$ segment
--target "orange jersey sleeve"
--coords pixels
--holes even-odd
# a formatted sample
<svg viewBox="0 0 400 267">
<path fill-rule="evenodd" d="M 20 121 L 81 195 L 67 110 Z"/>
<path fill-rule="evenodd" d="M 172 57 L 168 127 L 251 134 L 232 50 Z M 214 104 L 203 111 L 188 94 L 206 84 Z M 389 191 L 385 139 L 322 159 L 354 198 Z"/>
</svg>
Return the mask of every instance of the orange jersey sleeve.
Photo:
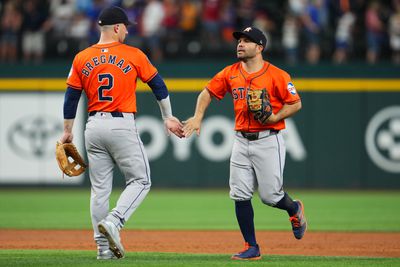
<svg viewBox="0 0 400 267">
<path fill-rule="evenodd" d="M 279 69 L 272 65 L 271 64 L 271 69 L 270 71 L 273 76 L 274 80 L 274 87 L 276 91 L 277 101 L 278 101 L 285 104 L 292 104 L 297 102 L 301 100 L 297 92 L 289 74 L 284 71 Z"/>
<path fill-rule="evenodd" d="M 118 42 L 100 45 L 94 45 L 78 53 L 74 59 L 67 81 L 67 85 L 73 88 L 84 90 L 88 99 L 88 112 L 93 111 L 104 111 L 109 112 L 113 111 L 128 112 L 137 112 L 136 95 L 137 77 L 146 83 L 152 79 L 157 74 L 157 70 L 150 62 L 147 57 L 141 50 Z"/>
<path fill-rule="evenodd" d="M 228 67 L 218 73 L 210 80 L 206 86 L 206 87 L 209 91 L 216 99 L 221 100 L 229 90 L 230 89 L 229 85 L 226 81 L 227 74 L 225 73 L 229 72 L 229 67 Z"/>
<path fill-rule="evenodd" d="M 78 70 L 76 66 L 74 66 L 78 60 L 77 61 L 76 56 L 71 67 L 69 74 L 68 73 L 67 85 L 72 88 L 82 90 L 82 85 L 80 76 L 77 70 Z"/>
<path fill-rule="evenodd" d="M 235 130 L 239 131 L 254 132 L 270 129 L 280 130 L 285 128 L 285 122 L 282 120 L 274 124 L 262 125 L 259 121 L 254 119 L 247 106 L 247 90 L 255 90 L 266 89 L 269 95 L 274 114 L 282 108 L 284 104 L 292 104 L 301 100 L 293 84 L 289 75 L 284 71 L 265 61 L 263 68 L 258 72 L 249 74 L 241 67 L 241 63 L 237 63 L 229 66 L 224 69 L 212 78 L 208 83 L 206 87 L 212 96 L 219 100 L 223 98 L 228 91 L 232 96 L 234 106 L 235 118 Z"/>
</svg>

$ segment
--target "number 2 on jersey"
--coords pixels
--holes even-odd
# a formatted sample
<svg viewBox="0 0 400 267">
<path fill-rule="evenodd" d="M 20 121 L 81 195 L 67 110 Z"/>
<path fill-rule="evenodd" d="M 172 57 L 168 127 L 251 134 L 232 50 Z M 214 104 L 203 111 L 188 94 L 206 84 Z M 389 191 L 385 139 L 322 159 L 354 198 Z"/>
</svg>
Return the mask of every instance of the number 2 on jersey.
<svg viewBox="0 0 400 267">
<path fill-rule="evenodd" d="M 111 96 L 105 96 L 103 95 L 103 91 L 110 91 L 113 87 L 113 76 L 109 73 L 101 73 L 103 74 L 98 74 L 98 80 L 100 83 L 104 80 L 106 79 L 108 80 L 107 84 L 103 85 L 101 85 L 98 89 L 98 95 L 99 101 L 106 101 L 111 102 L 113 101 L 113 97 Z"/>
</svg>

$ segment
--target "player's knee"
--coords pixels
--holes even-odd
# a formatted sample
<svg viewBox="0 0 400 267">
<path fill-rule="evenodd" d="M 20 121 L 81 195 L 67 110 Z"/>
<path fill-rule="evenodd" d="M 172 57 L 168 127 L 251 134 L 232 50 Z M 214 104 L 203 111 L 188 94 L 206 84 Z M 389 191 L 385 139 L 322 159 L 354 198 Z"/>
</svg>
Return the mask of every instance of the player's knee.
<svg viewBox="0 0 400 267">
<path fill-rule="evenodd" d="M 234 201 L 244 201 L 252 199 L 252 194 L 247 192 L 248 193 L 236 191 L 235 190 L 231 190 L 230 193 L 230 198 Z"/>
<path fill-rule="evenodd" d="M 235 202 L 252 201 L 251 200 L 253 199 L 251 198 L 246 199 L 242 198 L 239 198 L 235 197 L 237 198 L 230 197 L 232 201 L 233 200 Z"/>
<path fill-rule="evenodd" d="M 135 185 L 137 186 L 138 185 L 142 186 L 145 190 L 149 190 L 152 184 L 150 180 L 151 179 L 133 179 L 129 180 L 126 184 L 126 186 Z"/>
<path fill-rule="evenodd" d="M 143 188 L 143 190 L 148 192 L 149 191 L 151 187 L 151 183 L 145 183 L 147 184 L 142 184 Z"/>
<path fill-rule="evenodd" d="M 261 200 L 263 204 L 267 205 L 272 207 L 276 205 L 277 202 L 275 202 L 277 201 L 273 199 L 268 197 L 261 197 Z"/>
<path fill-rule="evenodd" d="M 150 181 L 146 181 L 141 183 L 144 187 L 145 189 L 150 190 L 151 186 L 152 185 Z"/>
</svg>

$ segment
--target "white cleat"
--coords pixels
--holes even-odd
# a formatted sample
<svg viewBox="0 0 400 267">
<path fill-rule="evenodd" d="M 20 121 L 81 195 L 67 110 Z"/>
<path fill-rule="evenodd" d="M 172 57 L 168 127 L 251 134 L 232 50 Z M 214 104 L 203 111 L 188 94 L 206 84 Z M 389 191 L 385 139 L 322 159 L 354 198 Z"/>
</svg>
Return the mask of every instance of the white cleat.
<svg viewBox="0 0 400 267">
<path fill-rule="evenodd" d="M 104 251 L 98 250 L 97 257 L 98 260 L 105 260 L 118 259 L 110 249 L 106 249 L 108 250 L 102 250 Z"/>
<path fill-rule="evenodd" d="M 103 220 L 98 224 L 98 228 L 101 234 L 102 233 L 106 237 L 109 243 L 109 247 L 110 249 L 117 258 L 123 258 L 125 253 L 124 254 L 124 249 L 121 243 L 120 238 L 119 231 L 115 225 L 111 222 L 104 220 Z"/>
</svg>

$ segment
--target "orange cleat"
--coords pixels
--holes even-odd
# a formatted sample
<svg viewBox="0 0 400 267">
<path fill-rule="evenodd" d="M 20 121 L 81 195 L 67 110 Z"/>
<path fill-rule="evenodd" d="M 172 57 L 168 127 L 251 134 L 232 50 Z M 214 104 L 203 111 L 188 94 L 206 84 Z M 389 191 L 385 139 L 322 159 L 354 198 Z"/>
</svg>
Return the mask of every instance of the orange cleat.
<svg viewBox="0 0 400 267">
<path fill-rule="evenodd" d="M 307 222 L 304 213 L 304 207 L 302 202 L 298 200 L 295 200 L 295 201 L 298 205 L 298 210 L 296 214 L 289 218 L 290 223 L 291 221 L 292 226 L 292 230 L 294 235 L 296 239 L 302 239 L 307 229 Z"/>
</svg>

